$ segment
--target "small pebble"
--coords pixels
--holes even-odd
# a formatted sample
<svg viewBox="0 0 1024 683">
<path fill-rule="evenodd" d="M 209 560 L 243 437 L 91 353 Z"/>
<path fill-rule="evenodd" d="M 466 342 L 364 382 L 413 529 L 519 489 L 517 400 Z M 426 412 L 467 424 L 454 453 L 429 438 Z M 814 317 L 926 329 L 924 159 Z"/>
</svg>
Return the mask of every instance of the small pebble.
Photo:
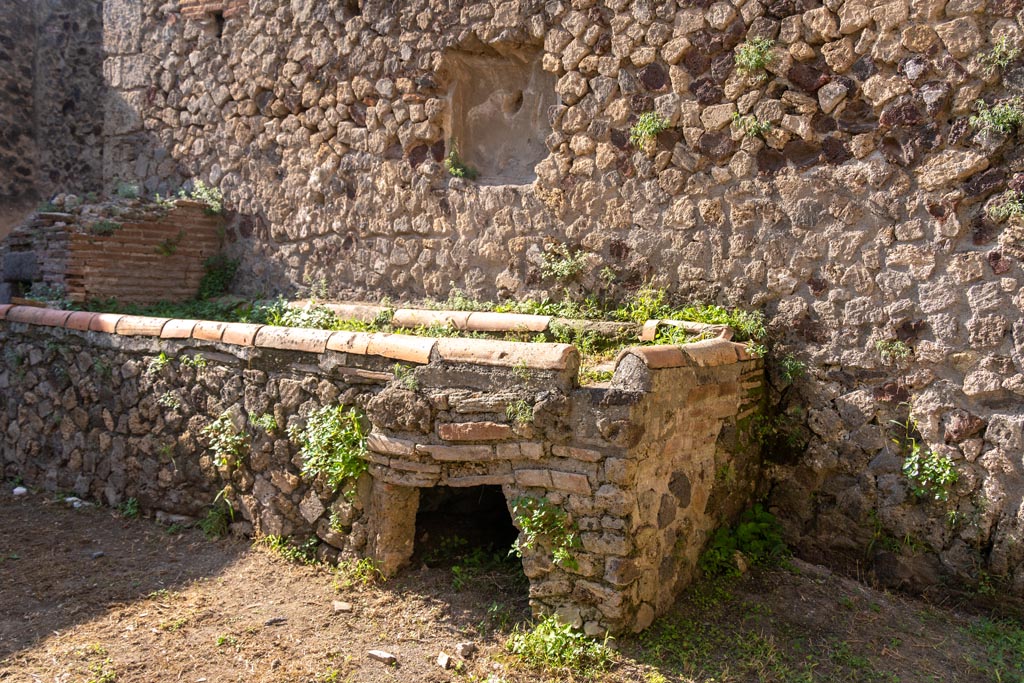
<svg viewBox="0 0 1024 683">
<path fill-rule="evenodd" d="M 477 648 L 475 644 L 471 642 L 465 642 L 457 644 L 456 648 L 456 653 L 459 657 L 466 658 L 470 658 L 475 653 Z"/>
<path fill-rule="evenodd" d="M 370 650 L 367 655 L 372 659 L 388 665 L 397 665 L 398 661 L 394 654 L 381 650 Z"/>
<path fill-rule="evenodd" d="M 279 616 L 277 617 L 273 617 L 265 621 L 265 626 L 270 626 L 284 623 L 288 620 L 284 617 Z"/>
<path fill-rule="evenodd" d="M 336 601 L 332 601 L 333 611 L 336 613 L 347 613 L 353 611 L 353 606 L 350 602 Z"/>
<path fill-rule="evenodd" d="M 451 668 L 451 658 L 447 653 L 441 652 L 438 656 L 436 661 L 438 665 L 442 668 L 446 670 Z"/>
<path fill-rule="evenodd" d="M 103 551 L 96 551 L 92 553 L 91 553 L 90 557 L 94 560 L 101 558 L 105 556 L 105 552 Z"/>
<path fill-rule="evenodd" d="M 23 496 L 28 494 L 28 489 L 23 486 L 16 486 L 12 492 L 14 496 Z"/>
</svg>

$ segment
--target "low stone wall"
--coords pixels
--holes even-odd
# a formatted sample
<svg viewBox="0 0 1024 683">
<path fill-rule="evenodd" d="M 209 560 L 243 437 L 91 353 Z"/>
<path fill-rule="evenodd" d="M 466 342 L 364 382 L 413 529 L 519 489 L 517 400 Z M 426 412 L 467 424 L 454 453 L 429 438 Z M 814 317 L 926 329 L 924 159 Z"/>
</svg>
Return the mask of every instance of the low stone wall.
<svg viewBox="0 0 1024 683">
<path fill-rule="evenodd" d="M 204 272 L 204 260 L 219 252 L 224 223 L 221 216 L 207 214 L 205 204 L 179 199 L 172 208 L 162 208 L 150 202 L 137 201 L 91 206 L 70 205 L 66 211 L 39 212 L 30 221 L 16 229 L 0 245 L 0 285 L 7 283 L 24 288 L 28 282 L 38 282 L 65 293 L 68 300 L 79 303 L 91 300 L 113 298 L 124 303 L 149 303 L 187 300 L 196 297 Z"/>
<path fill-rule="evenodd" d="M 311 330 L 0 306 L 0 458 L 5 476 L 20 476 L 30 485 L 76 492 L 113 505 L 134 496 L 144 511 L 197 517 L 221 494 L 239 511 L 238 531 L 319 538 L 321 558 L 363 554 L 376 558 L 385 572 L 396 572 L 412 555 L 419 494 L 424 487 L 500 485 L 508 502 L 522 496 L 544 499 L 565 513 L 580 539 L 573 569 L 554 562 L 545 544 L 523 553 L 534 609 L 557 613 L 591 633 L 643 629 L 692 578 L 698 555 L 711 531 L 748 505 L 759 471 L 759 452 L 744 427 L 761 398 L 761 361 L 747 356 L 743 346 L 719 339 L 674 347 L 633 347 L 621 352 L 610 384 L 587 387 L 578 385 L 579 352 L 572 346 Z M 345 494 L 301 475 L 302 458 L 285 431 L 326 405 L 360 406 L 371 423 L 367 471 Z M 216 466 L 201 435 L 202 427 L 225 414 L 249 441 L 247 455 L 232 465 Z M 532 408 L 532 421 L 518 422 L 507 417 L 507 406 L 519 401 Z M 279 428 L 269 432 L 255 425 L 257 416 L 272 414 Z"/>
</svg>

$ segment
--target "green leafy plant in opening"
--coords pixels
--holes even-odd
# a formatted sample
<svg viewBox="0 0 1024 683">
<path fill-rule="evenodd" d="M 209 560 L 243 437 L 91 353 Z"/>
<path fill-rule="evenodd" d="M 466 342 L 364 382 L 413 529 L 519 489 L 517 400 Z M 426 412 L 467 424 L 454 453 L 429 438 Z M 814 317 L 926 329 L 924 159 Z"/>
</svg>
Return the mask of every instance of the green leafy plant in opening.
<svg viewBox="0 0 1024 683">
<path fill-rule="evenodd" d="M 223 213 L 223 195 L 220 189 L 214 186 L 207 185 L 201 180 L 195 179 L 191 190 L 187 190 L 183 189 L 179 191 L 179 197 L 186 198 L 205 203 L 206 205 L 206 212 L 210 214 L 219 214 Z"/>
<path fill-rule="evenodd" d="M 1011 45 L 1008 37 L 1004 35 L 995 42 L 991 50 L 985 52 L 980 55 L 980 59 L 983 64 L 991 70 L 1005 70 L 1007 66 L 1019 57 L 1021 53 L 1020 47 L 1016 45 Z"/>
<path fill-rule="evenodd" d="M 741 43 L 734 49 L 734 61 L 739 72 L 744 75 L 752 75 L 762 71 L 772 61 L 773 56 L 771 51 L 775 44 L 773 40 L 759 37 Z"/>
<path fill-rule="evenodd" d="M 234 511 L 228 504 L 221 502 L 213 505 L 208 509 L 206 514 L 198 523 L 198 525 L 208 539 L 220 538 L 226 536 L 233 518 Z"/>
<path fill-rule="evenodd" d="M 792 383 L 806 374 L 806 364 L 791 354 L 788 354 L 779 359 L 777 365 L 780 377 L 787 383 Z"/>
<path fill-rule="evenodd" d="M 518 424 L 527 424 L 532 422 L 534 417 L 533 406 L 526 400 L 522 399 L 509 403 L 506 409 L 506 416 L 508 420 Z"/>
<path fill-rule="evenodd" d="M 723 527 L 716 531 L 697 564 L 706 577 L 733 576 L 740 574 L 736 559 L 736 552 L 742 554 L 746 561 L 753 565 L 769 565 L 779 561 L 788 555 L 788 550 L 782 538 L 782 529 L 777 519 L 759 504 L 755 504 L 752 508 L 744 512 L 736 526 L 731 528 Z"/>
<path fill-rule="evenodd" d="M 53 285 L 42 282 L 35 282 L 29 288 L 23 297 L 30 300 L 45 303 L 51 307 L 66 309 L 70 307 L 70 302 L 67 298 L 66 290 L 61 285 Z"/>
<path fill-rule="evenodd" d="M 568 569 L 578 569 L 578 564 L 573 554 L 573 550 L 581 546 L 575 525 L 571 524 L 565 511 L 545 498 L 523 496 L 512 501 L 512 517 L 523 538 L 516 540 L 510 552 L 518 556 L 522 555 L 523 550 L 531 550 L 541 544 L 550 548 L 554 562 Z"/>
<path fill-rule="evenodd" d="M 230 414 L 225 412 L 201 430 L 202 435 L 208 440 L 210 449 L 214 453 L 213 462 L 217 467 L 224 467 L 232 464 L 245 453 L 248 447 L 248 435 L 238 431 L 235 427 Z"/>
<path fill-rule="evenodd" d="M 1020 192 L 1012 190 L 1006 190 L 995 203 L 989 205 L 988 210 L 988 214 L 994 221 L 1001 222 L 1010 219 L 1024 217 L 1024 192 Z"/>
<path fill-rule="evenodd" d="M 357 477 L 367 470 L 366 453 L 366 435 L 361 412 L 355 408 L 346 409 L 340 406 L 322 406 L 309 416 L 304 427 L 293 426 L 288 429 L 289 436 L 299 444 L 303 461 L 302 474 L 313 477 L 323 476 L 330 487 L 337 489 L 348 479 Z"/>
<path fill-rule="evenodd" d="M 876 343 L 876 348 L 883 362 L 889 364 L 898 364 L 906 360 L 913 354 L 913 350 L 907 343 L 900 340 L 881 340 Z"/>
<path fill-rule="evenodd" d="M 367 586 L 386 579 L 380 571 L 375 561 L 369 558 L 359 558 L 339 561 L 335 570 L 335 579 L 333 583 L 335 590 L 343 590 L 359 586 Z"/>
<path fill-rule="evenodd" d="M 413 391 L 417 390 L 419 386 L 418 381 L 414 373 L 412 368 L 397 363 L 392 366 L 392 371 L 395 381 L 407 390 Z"/>
<path fill-rule="evenodd" d="M 202 354 L 197 353 L 191 356 L 184 354 L 178 358 L 180 366 L 185 367 L 191 367 L 200 370 L 207 368 L 207 361 Z"/>
<path fill-rule="evenodd" d="M 174 255 L 184 236 L 184 232 L 180 230 L 175 238 L 167 238 L 154 248 L 155 253 L 168 257 Z"/>
<path fill-rule="evenodd" d="M 745 137 L 762 137 L 774 127 L 770 122 L 761 120 L 752 114 L 742 115 L 738 112 L 734 112 L 733 117 L 733 124 Z"/>
<path fill-rule="evenodd" d="M 658 135 L 669 129 L 669 120 L 662 114 L 652 111 L 642 113 L 631 127 L 629 131 L 629 142 L 632 146 L 640 148 L 645 146 L 654 141 Z"/>
<path fill-rule="evenodd" d="M 459 154 L 457 146 L 453 143 L 451 149 L 444 162 L 444 165 L 449 174 L 453 177 L 472 180 L 478 177 L 478 171 L 464 163 Z"/>
<path fill-rule="evenodd" d="M 208 258 L 204 262 L 204 275 L 200 283 L 198 294 L 198 299 L 206 299 L 219 296 L 227 292 L 237 272 L 240 261 L 236 259 L 230 259 L 224 254 L 217 254 Z"/>
<path fill-rule="evenodd" d="M 892 440 L 900 447 L 904 454 L 902 471 L 911 483 L 911 491 L 916 498 L 943 501 L 948 500 L 949 490 L 960 479 L 955 464 L 949 456 L 940 455 L 921 445 L 917 438 L 918 434 L 915 422 L 908 419 L 905 423 L 893 422 L 903 428 L 903 435 Z"/>
<path fill-rule="evenodd" d="M 149 377 L 151 377 L 159 374 L 170 365 L 170 360 L 166 353 L 161 351 L 158 356 L 152 358 L 149 362 L 145 374 Z"/>
<path fill-rule="evenodd" d="M 89 233 L 98 236 L 109 236 L 122 229 L 123 225 L 119 222 L 107 219 L 103 219 L 89 224 L 88 229 Z"/>
<path fill-rule="evenodd" d="M 529 665 L 548 670 L 567 670 L 588 677 L 607 669 L 614 660 L 614 654 L 607 644 L 607 639 L 603 642 L 596 641 L 560 621 L 556 615 L 549 615 L 538 622 L 532 629 L 518 625 L 506 643 L 507 650 Z"/>
<path fill-rule="evenodd" d="M 972 127 L 987 131 L 993 131 L 1005 134 L 1011 134 L 1018 130 L 1024 122 L 1024 98 L 1014 97 L 991 105 L 981 100 L 976 101 L 976 114 L 969 118 L 969 122 Z"/>
<path fill-rule="evenodd" d="M 277 431 L 279 427 L 276 419 L 274 415 L 269 413 L 265 413 L 258 416 L 252 420 L 254 425 L 266 433 L 270 434 Z"/>
<path fill-rule="evenodd" d="M 158 397 L 157 402 L 163 407 L 173 410 L 179 409 L 181 405 L 181 401 L 178 395 L 171 391 L 166 391 Z"/>
<path fill-rule="evenodd" d="M 256 543 L 265 547 L 287 561 L 299 564 L 311 565 L 316 563 L 316 550 L 319 545 L 319 540 L 314 536 L 302 542 L 297 542 L 289 537 L 274 535 L 267 535 L 258 539 Z"/>
<path fill-rule="evenodd" d="M 580 251 L 572 252 L 565 244 L 556 244 L 550 246 L 542 255 L 541 272 L 544 277 L 549 277 L 561 281 L 567 281 L 572 279 L 584 270 L 587 264 L 586 252 Z"/>
<path fill-rule="evenodd" d="M 138 500 L 133 497 L 127 499 L 118 505 L 117 508 L 118 512 L 124 517 L 130 519 L 134 519 L 138 517 L 140 512 Z"/>
</svg>

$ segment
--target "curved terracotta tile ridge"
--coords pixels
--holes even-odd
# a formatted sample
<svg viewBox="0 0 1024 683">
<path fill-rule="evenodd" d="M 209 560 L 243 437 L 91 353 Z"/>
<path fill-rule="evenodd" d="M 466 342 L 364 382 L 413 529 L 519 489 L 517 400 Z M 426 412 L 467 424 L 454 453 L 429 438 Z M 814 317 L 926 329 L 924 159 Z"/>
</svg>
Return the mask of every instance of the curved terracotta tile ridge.
<svg viewBox="0 0 1024 683">
<path fill-rule="evenodd" d="M 626 356 L 632 355 L 641 360 L 648 368 L 655 369 L 678 367 L 713 367 L 756 358 L 746 351 L 746 345 L 716 338 L 680 345 L 635 346 L 621 350 L 615 362 L 616 368 Z"/>
<path fill-rule="evenodd" d="M 580 360 L 579 350 L 572 344 L 516 342 L 496 340 L 467 338 L 442 338 L 437 341 L 436 350 L 441 360 L 507 367 L 523 366 L 538 369 L 562 370 L 571 367 L 578 367 Z"/>
</svg>

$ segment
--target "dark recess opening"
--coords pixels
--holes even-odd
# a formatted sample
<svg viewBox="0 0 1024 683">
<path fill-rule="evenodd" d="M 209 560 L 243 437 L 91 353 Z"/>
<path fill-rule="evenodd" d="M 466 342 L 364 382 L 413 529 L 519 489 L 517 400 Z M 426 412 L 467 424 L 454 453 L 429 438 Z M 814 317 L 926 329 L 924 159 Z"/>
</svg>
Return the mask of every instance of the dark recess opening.
<svg viewBox="0 0 1024 683">
<path fill-rule="evenodd" d="M 211 14 L 215 25 L 215 34 L 218 39 L 222 37 L 225 25 L 225 18 L 222 11 L 218 11 Z"/>
<path fill-rule="evenodd" d="M 513 524 L 500 486 L 481 486 L 464 488 L 436 487 L 421 489 L 416 524 L 414 563 L 432 566 L 448 566 L 479 550 L 501 557 L 506 556 L 518 534 Z"/>
</svg>

